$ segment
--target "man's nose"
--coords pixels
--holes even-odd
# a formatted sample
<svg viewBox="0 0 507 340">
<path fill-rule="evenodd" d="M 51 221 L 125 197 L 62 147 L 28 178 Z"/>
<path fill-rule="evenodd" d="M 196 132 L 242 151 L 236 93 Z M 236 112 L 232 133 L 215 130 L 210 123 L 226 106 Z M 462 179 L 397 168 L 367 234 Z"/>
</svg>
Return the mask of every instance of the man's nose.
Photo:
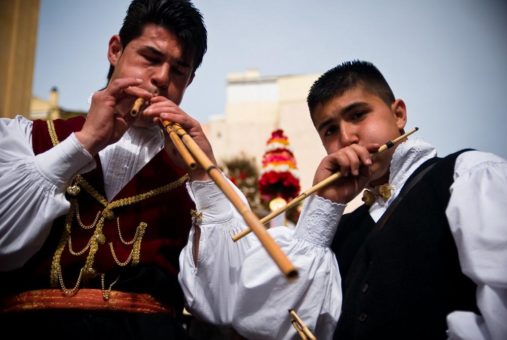
<svg viewBox="0 0 507 340">
<path fill-rule="evenodd" d="M 357 129 L 351 124 L 346 123 L 342 123 L 341 125 L 340 123 L 340 143 L 342 147 L 348 146 L 352 144 L 355 144 L 359 142 L 359 138 L 357 133 Z"/>
<path fill-rule="evenodd" d="M 170 68 L 168 64 L 163 64 L 156 68 L 156 69 L 152 75 L 151 79 L 151 83 L 157 88 L 159 93 L 161 92 L 165 92 L 164 90 L 168 88 L 170 80 Z"/>
</svg>

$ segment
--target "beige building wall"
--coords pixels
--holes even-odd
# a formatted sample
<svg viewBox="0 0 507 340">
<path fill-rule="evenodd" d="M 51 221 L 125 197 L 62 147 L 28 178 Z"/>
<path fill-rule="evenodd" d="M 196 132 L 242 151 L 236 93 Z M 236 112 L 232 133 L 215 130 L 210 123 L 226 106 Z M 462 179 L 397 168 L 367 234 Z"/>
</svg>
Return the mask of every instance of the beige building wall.
<svg viewBox="0 0 507 340">
<path fill-rule="evenodd" d="M 309 88 L 318 75 L 267 77 L 261 76 L 256 70 L 250 70 L 243 73 L 230 74 L 227 79 L 225 115 L 211 118 L 207 126 L 208 135 L 214 148 L 216 159 L 220 162 L 243 153 L 249 157 L 255 157 L 260 168 L 267 141 L 274 129 L 282 128 L 288 137 L 295 155 L 300 173 L 300 179 L 302 187 L 311 184 L 315 167 L 323 156 L 324 152 L 317 135 L 313 130 L 306 105 L 306 96 Z"/>
<path fill-rule="evenodd" d="M 312 185 L 315 171 L 319 163 L 326 154 L 319 137 L 313 126 L 309 111 L 307 107 L 306 99 L 309 89 L 318 76 L 319 75 L 308 75 L 281 77 L 278 81 L 280 89 L 279 125 L 285 132 L 288 137 L 295 155 L 300 173 L 301 186 L 304 191 Z"/>
<path fill-rule="evenodd" d="M 56 119 L 61 118 L 61 110 L 59 106 L 59 96 L 57 88 L 53 87 L 50 92 L 49 97 L 47 100 L 34 96 L 31 98 L 30 109 L 30 113 L 28 118 L 33 119 L 49 119 L 53 120 Z"/>
<path fill-rule="evenodd" d="M 39 0 L 0 0 L 0 46 L 3 46 L 0 50 L 0 117 L 13 117 L 17 114 L 28 116 L 30 109 L 30 103 L 32 95 L 32 86 L 39 10 Z"/>
</svg>

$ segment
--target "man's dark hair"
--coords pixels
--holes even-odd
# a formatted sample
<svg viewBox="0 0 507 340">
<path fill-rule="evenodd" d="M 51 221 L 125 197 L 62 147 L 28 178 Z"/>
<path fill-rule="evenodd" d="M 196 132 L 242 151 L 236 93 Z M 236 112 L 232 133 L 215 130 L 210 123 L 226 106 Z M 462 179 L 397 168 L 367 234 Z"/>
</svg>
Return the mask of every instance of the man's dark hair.
<svg viewBox="0 0 507 340">
<path fill-rule="evenodd" d="M 361 85 L 367 91 L 381 98 L 387 105 L 391 105 L 395 100 L 394 95 L 389 85 L 381 73 L 372 63 L 364 61 L 355 60 L 345 62 L 329 70 L 322 75 L 315 81 L 310 90 L 307 99 L 307 103 L 311 114 L 318 104 L 324 104 L 335 97 L 341 95 L 347 91 Z"/>
<path fill-rule="evenodd" d="M 124 49 L 130 41 L 140 36 L 146 24 L 151 23 L 164 27 L 175 35 L 183 46 L 185 53 L 190 53 L 193 58 L 193 71 L 195 71 L 200 65 L 207 48 L 207 33 L 202 16 L 198 9 L 188 0 L 133 0 L 129 6 L 121 28 L 119 33 L 121 44 Z M 107 78 L 109 81 L 115 68 L 110 64 L 110 66 Z"/>
</svg>

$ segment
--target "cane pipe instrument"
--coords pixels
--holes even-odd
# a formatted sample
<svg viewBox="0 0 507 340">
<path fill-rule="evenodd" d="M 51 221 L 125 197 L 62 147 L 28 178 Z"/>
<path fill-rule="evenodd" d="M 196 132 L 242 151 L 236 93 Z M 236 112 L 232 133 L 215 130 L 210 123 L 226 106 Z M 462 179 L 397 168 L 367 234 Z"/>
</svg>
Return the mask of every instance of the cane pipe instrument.
<svg viewBox="0 0 507 340">
<path fill-rule="evenodd" d="M 294 327 L 298 333 L 298 334 L 302 340 L 316 340 L 315 336 L 305 324 L 302 320 L 297 314 L 294 309 L 290 309 L 289 314 L 291 318 L 291 322 Z"/>
<path fill-rule="evenodd" d="M 303 200 L 319 190 L 330 184 L 338 179 L 342 176 L 340 172 L 336 172 L 330 176 L 308 189 L 289 202 L 284 206 L 277 209 L 266 216 L 259 221 L 263 224 L 265 224 L 275 217 L 281 214 L 287 210 L 294 207 L 298 204 Z M 397 143 L 403 140 L 418 130 L 416 126 L 415 128 L 400 136 L 394 139 L 389 141 L 381 146 L 379 148 L 374 154 L 382 152 L 388 149 L 393 147 Z M 243 230 L 232 236 L 233 241 L 237 241 L 251 232 L 249 228 Z"/>
<path fill-rule="evenodd" d="M 165 120 L 160 122 L 168 134 L 171 140 L 185 162 L 190 169 L 193 170 L 197 168 L 197 164 L 196 162 L 187 148 L 184 144 L 179 136 L 175 131 L 175 126 L 178 124 L 171 123 Z"/>
<path fill-rule="evenodd" d="M 167 133 L 186 164 L 191 170 L 197 169 L 197 165 L 195 161 L 180 139 L 174 131 L 173 126 L 172 128 L 172 123 L 165 121 L 161 121 L 162 125 Z M 139 97 L 135 101 L 129 113 L 133 118 L 137 117 L 141 110 L 144 105 L 145 101 L 143 98 Z"/>
<path fill-rule="evenodd" d="M 185 149 L 208 174 L 209 176 L 221 190 L 231 203 L 241 215 L 250 228 L 258 238 L 260 242 L 274 261 L 285 276 L 290 279 L 295 278 L 299 275 L 297 270 L 264 227 L 257 217 L 251 210 L 247 204 L 245 204 L 221 172 L 206 155 L 190 135 L 178 124 L 162 120 L 162 124 L 166 132 L 173 135 L 175 140 Z M 175 144 L 178 151 L 181 149 Z"/>
<path fill-rule="evenodd" d="M 142 106 L 144 105 L 145 101 L 143 98 L 140 97 L 136 99 L 129 113 L 131 117 L 137 117 L 137 116 L 141 110 Z"/>
</svg>

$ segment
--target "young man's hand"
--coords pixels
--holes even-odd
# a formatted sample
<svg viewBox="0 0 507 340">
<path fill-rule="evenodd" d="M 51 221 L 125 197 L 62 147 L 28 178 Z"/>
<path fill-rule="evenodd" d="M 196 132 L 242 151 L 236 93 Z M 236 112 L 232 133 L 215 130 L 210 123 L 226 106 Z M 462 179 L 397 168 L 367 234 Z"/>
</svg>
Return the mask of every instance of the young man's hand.
<svg viewBox="0 0 507 340">
<path fill-rule="evenodd" d="M 336 181 L 318 191 L 317 195 L 337 203 L 346 204 L 362 191 L 369 181 L 370 177 L 370 167 L 373 163 L 373 161 L 371 153 L 376 151 L 380 145 L 373 144 L 366 147 L 356 144 L 352 144 L 341 149 L 326 156 L 319 165 L 314 178 L 314 185 L 318 183 L 337 171 L 341 172 L 342 177 Z"/>
</svg>

